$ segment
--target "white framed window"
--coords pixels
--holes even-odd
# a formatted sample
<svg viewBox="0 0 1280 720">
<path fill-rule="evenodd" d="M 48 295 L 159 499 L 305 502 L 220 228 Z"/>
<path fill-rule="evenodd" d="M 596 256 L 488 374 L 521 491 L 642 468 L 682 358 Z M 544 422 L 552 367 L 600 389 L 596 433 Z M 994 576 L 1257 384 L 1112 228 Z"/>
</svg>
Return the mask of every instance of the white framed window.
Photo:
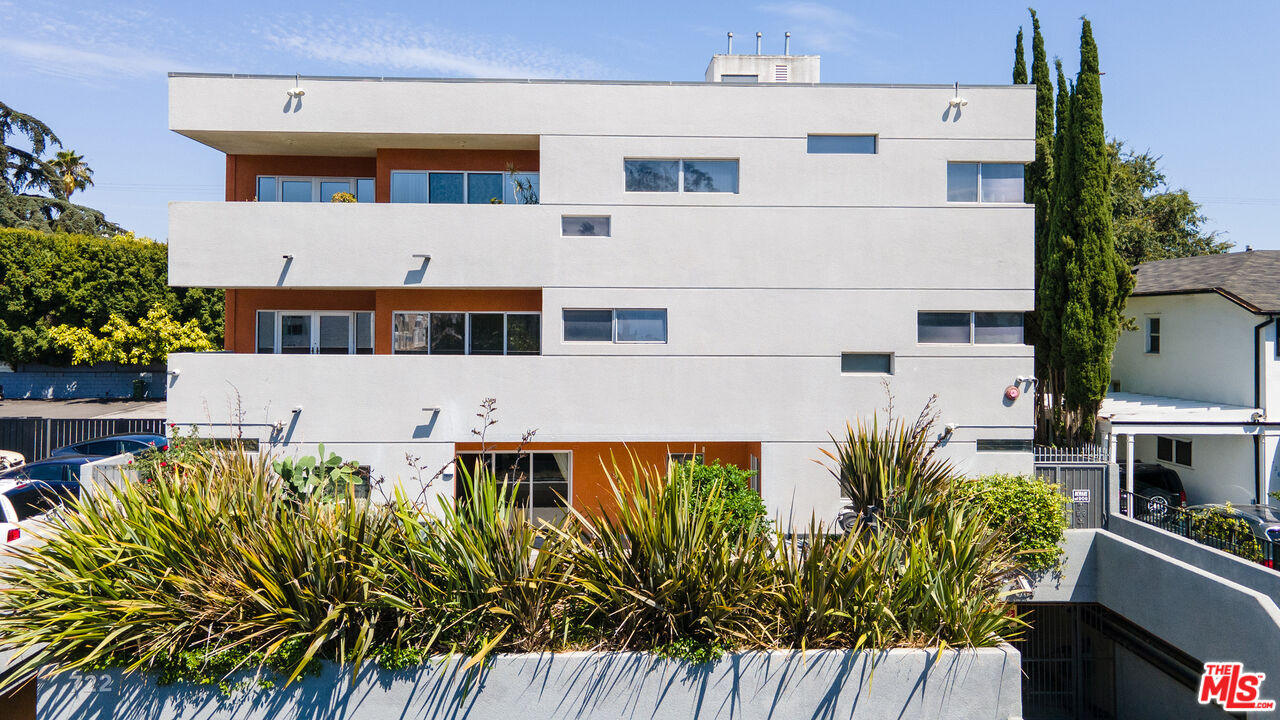
<svg viewBox="0 0 1280 720">
<path fill-rule="evenodd" d="M 1188 439 L 1162 436 L 1157 436 L 1157 460 L 1192 468 L 1193 461 L 1192 452 L 1192 441 Z"/>
<path fill-rule="evenodd" d="M 807 154 L 878 154 L 878 135 L 870 134 L 826 135 L 809 134 L 807 138 Z"/>
<path fill-rule="evenodd" d="M 256 312 L 255 352 L 262 354 L 373 354 L 373 311 L 260 310 Z"/>
<path fill-rule="evenodd" d="M 539 187 L 538 172 L 418 170 L 391 170 L 390 175 L 390 202 L 395 203 L 471 204 L 537 204 Z"/>
<path fill-rule="evenodd" d="M 735 159 L 624 159 L 625 192 L 686 192 L 739 193 L 739 161 Z"/>
<path fill-rule="evenodd" d="M 540 312 L 458 312 L 398 311 L 392 314 L 392 354 L 481 355 L 540 355 Z"/>
<path fill-rule="evenodd" d="M 538 451 L 520 452 L 458 453 L 455 462 L 455 498 L 464 499 L 470 485 L 463 479 L 468 475 L 473 475 L 477 467 L 487 471 L 496 481 L 509 483 L 508 492 L 514 492 L 516 504 L 540 519 L 554 519 L 562 514 L 572 498 L 572 453 L 567 451 Z"/>
<path fill-rule="evenodd" d="M 257 176 L 256 198 L 260 202 L 330 202 L 335 193 L 348 193 L 356 197 L 357 202 L 375 202 L 375 178 L 341 177 L 273 176 Z"/>
<path fill-rule="evenodd" d="M 1146 353 L 1155 355 L 1160 354 L 1161 346 L 1161 318 L 1158 316 L 1146 316 Z"/>
<path fill-rule="evenodd" d="M 564 342 L 660 343 L 666 343 L 668 338 L 667 310 L 663 308 L 585 309 L 567 309 L 562 309 L 563 335 Z"/>
<path fill-rule="evenodd" d="M 893 374 L 893 353 L 846 352 L 841 354 L 841 374 Z"/>
<path fill-rule="evenodd" d="M 947 167 L 947 202 L 986 203 L 1024 203 L 1024 165 L 1019 163 L 948 162 Z"/>
<path fill-rule="evenodd" d="M 918 312 L 918 343 L 925 344 L 1024 344 L 1024 313 L 1015 311 L 939 312 L 923 312 Z"/>
<path fill-rule="evenodd" d="M 698 464 L 704 464 L 704 453 L 684 452 L 682 453 L 668 453 L 667 458 L 667 464 L 669 469 L 674 466 L 692 462 Z"/>
</svg>

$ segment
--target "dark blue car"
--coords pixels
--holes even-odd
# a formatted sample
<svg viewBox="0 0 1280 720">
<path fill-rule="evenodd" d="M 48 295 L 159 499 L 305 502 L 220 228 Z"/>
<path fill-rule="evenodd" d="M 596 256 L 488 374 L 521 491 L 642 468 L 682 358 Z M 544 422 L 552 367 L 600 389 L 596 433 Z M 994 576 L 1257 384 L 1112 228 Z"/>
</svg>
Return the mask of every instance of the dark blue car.
<svg viewBox="0 0 1280 720">
<path fill-rule="evenodd" d="M 135 454 L 152 449 L 167 449 L 169 441 L 163 435 L 142 433 L 138 434 L 124 434 L 88 440 L 54 450 L 50 453 L 50 457 L 73 455 L 88 455 L 107 457 L 118 455 L 126 452 Z"/>
<path fill-rule="evenodd" d="M 102 459 L 100 455 L 65 455 L 31 463 L 0 473 L 0 486 L 8 487 L 15 483 L 20 484 L 26 481 L 37 481 L 50 484 L 79 484 L 81 466 L 92 461 Z"/>
</svg>

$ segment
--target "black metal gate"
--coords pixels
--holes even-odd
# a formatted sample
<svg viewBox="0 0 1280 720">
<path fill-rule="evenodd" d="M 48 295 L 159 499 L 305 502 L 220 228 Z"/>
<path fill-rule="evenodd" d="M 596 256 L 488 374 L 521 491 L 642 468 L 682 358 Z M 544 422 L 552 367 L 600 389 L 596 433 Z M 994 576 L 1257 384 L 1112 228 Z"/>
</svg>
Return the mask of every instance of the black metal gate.
<svg viewBox="0 0 1280 720">
<path fill-rule="evenodd" d="M 53 449 L 86 440 L 115 434 L 144 433 L 165 434 L 165 421 L 161 418 L 94 418 L 90 419 L 25 417 L 21 418 L 0 418 L 0 449 L 16 451 L 23 454 L 29 462 L 44 459 Z"/>
<path fill-rule="evenodd" d="M 1105 526 L 1105 517 L 1110 510 L 1107 506 L 1109 501 L 1107 490 L 1108 486 L 1109 462 L 1105 446 L 1087 445 L 1082 447 L 1069 449 L 1042 447 L 1035 448 L 1035 473 L 1038 478 L 1059 485 L 1062 492 L 1071 502 L 1069 525 L 1072 529 L 1087 528 L 1101 528 Z"/>
</svg>

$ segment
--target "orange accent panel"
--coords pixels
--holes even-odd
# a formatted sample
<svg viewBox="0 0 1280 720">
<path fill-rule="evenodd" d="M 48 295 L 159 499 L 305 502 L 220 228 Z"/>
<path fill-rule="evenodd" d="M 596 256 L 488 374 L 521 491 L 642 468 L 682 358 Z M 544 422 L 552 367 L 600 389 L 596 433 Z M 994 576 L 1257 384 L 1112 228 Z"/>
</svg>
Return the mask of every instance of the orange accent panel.
<svg viewBox="0 0 1280 720">
<path fill-rule="evenodd" d="M 745 469 L 750 469 L 750 455 L 761 456 L 761 442 L 706 442 L 676 441 L 667 443 L 657 442 L 624 443 L 590 442 L 534 442 L 525 444 L 522 449 L 530 451 L 572 451 L 571 492 L 573 506 L 583 512 L 590 512 L 602 507 L 607 511 L 612 505 L 612 491 L 610 487 L 610 473 L 615 463 L 625 479 L 629 479 L 632 465 L 631 454 L 635 456 L 637 464 L 655 469 L 665 475 L 667 453 L 702 452 L 705 463 L 710 464 L 718 460 Z M 510 452 L 518 447 L 519 443 L 488 443 L 488 450 L 492 452 Z M 477 452 L 483 447 L 480 443 L 469 442 L 455 444 L 456 453 Z"/>
<path fill-rule="evenodd" d="M 226 314 L 225 349 L 241 353 L 255 353 L 256 315 L 257 310 L 326 310 L 375 311 L 375 354 L 391 354 L 392 312 L 401 311 L 540 312 L 542 305 L 541 288 L 488 290 L 464 289 L 313 290 L 289 289 L 239 289 L 226 291 L 225 310 Z"/>
<path fill-rule="evenodd" d="M 539 152 L 532 150 L 387 149 L 378 149 L 377 154 L 377 202 L 390 202 L 390 171 L 395 170 L 478 171 L 505 171 L 510 163 L 518 171 L 536 172 L 539 168 Z"/>
<path fill-rule="evenodd" d="M 230 292 L 226 310 L 226 327 L 227 349 L 239 353 L 255 353 L 256 310 L 326 310 L 375 311 L 375 291 L 358 290 L 238 289 Z"/>
<path fill-rule="evenodd" d="M 542 291 L 538 288 L 528 289 L 389 289 L 376 291 L 375 328 L 375 354 L 388 354 L 392 353 L 392 314 L 399 311 L 510 312 L 540 312 L 542 308 Z"/>
<path fill-rule="evenodd" d="M 355 177 L 374 178 L 377 174 L 377 159 L 369 157 L 327 157 L 305 156 L 249 155 L 227 155 L 227 201 L 250 201 L 256 197 L 256 180 L 259 175 L 330 177 Z"/>
</svg>

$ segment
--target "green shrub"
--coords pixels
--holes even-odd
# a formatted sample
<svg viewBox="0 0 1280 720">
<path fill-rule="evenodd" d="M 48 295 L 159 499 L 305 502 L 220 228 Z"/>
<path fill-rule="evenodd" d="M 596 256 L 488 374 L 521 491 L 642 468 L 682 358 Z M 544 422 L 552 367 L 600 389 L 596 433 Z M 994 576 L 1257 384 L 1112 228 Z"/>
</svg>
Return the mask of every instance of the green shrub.
<svg viewBox="0 0 1280 720">
<path fill-rule="evenodd" d="M 1227 503 L 1223 508 L 1205 508 L 1189 511 L 1190 534 L 1197 542 L 1227 551 L 1252 562 L 1260 562 L 1263 558 L 1262 547 L 1247 521 L 1234 516 L 1231 504 Z"/>
<path fill-rule="evenodd" d="M 695 505 L 700 508 L 710 504 L 709 511 L 723 513 L 729 529 L 740 532 L 751 526 L 758 531 L 767 530 L 770 523 L 767 519 L 767 509 L 759 493 L 751 488 L 751 478 L 756 474 L 752 471 L 741 469 L 731 464 L 722 465 L 718 459 L 711 465 L 706 465 L 697 460 L 691 460 L 676 466 L 674 472 L 688 475 L 693 487 Z M 713 487 L 718 489 L 714 501 L 707 496 Z"/>
<path fill-rule="evenodd" d="M 1029 571 L 1042 571 L 1057 568 L 1061 554 L 1061 544 L 1067 524 L 1067 513 L 1070 503 L 1057 486 L 1035 478 L 1021 475 L 995 474 L 976 478 L 973 482 L 973 489 L 978 500 L 987 511 L 990 523 L 1004 532 L 1017 554 L 1019 565 Z"/>
</svg>

